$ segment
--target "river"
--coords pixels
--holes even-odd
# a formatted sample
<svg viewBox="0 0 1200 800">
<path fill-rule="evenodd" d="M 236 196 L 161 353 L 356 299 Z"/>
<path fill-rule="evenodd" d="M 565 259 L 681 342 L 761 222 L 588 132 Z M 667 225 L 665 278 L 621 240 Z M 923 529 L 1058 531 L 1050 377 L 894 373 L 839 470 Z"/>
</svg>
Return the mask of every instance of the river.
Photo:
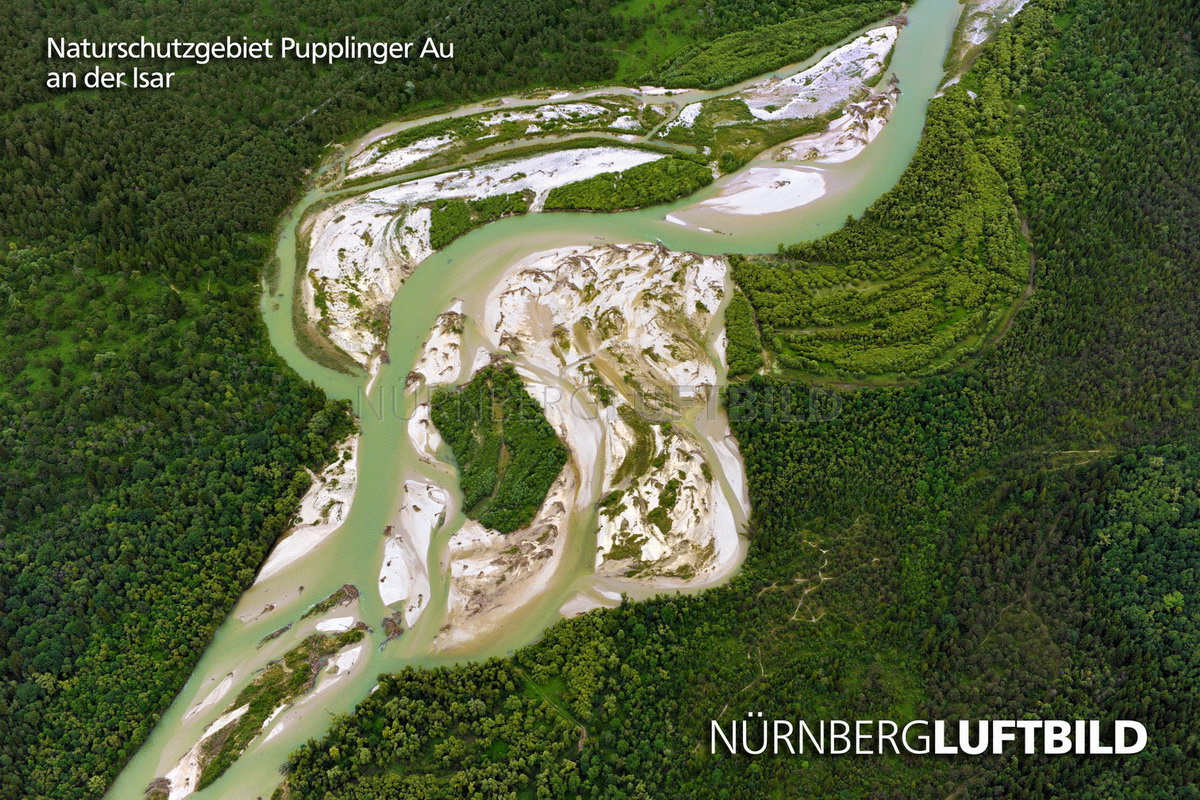
<svg viewBox="0 0 1200 800">
<path fill-rule="evenodd" d="M 667 215 L 716 195 L 732 175 L 675 204 L 615 214 L 542 213 L 504 219 L 467 234 L 425 260 L 394 297 L 388 341 L 389 365 L 384 363 L 366 395 L 366 378 L 344 375 L 311 361 L 297 348 L 291 318 L 295 265 L 295 227 L 308 206 L 329 196 L 329 188 L 314 188 L 283 220 L 277 247 L 281 277 L 273 295 L 264 293 L 262 309 L 273 345 L 294 370 L 333 397 L 352 401 L 361 423 L 357 492 L 346 521 L 311 555 L 249 589 L 217 633 L 185 686 L 106 796 L 115 800 L 140 800 L 149 782 L 170 770 L 262 665 L 298 644 L 315 620 L 295 625 L 288 634 L 260 646 L 263 636 L 292 621 L 346 582 L 361 588 L 357 616 L 372 627 L 355 670 L 284 713 L 285 730 L 266 743 L 260 736 L 219 780 L 194 796 L 199 800 L 249 800 L 270 795 L 281 779 L 279 768 L 291 751 L 326 730 L 333 715 L 349 713 L 374 687 L 378 673 L 503 655 L 533 641 L 559 617 L 558 610 L 568 597 L 592 584 L 592 549 L 576 542 L 556 572 L 552 584 L 511 626 L 474 638 L 466 649 L 452 654 L 431 652 L 448 592 L 439 564 L 431 564 L 433 596 L 416 626 L 385 646 L 379 623 L 392 610 L 383 606 L 376 587 L 384 542 L 382 532 L 394 519 L 405 477 L 425 475 L 446 482 L 445 474 L 416 458 L 404 425 L 412 403 L 404 394 L 405 379 L 437 315 L 456 298 L 479 305 L 508 265 L 533 252 L 566 245 L 662 241 L 668 248 L 708 254 L 770 252 L 781 243 L 815 238 L 841 227 L 848 215 L 858 215 L 895 184 L 916 150 L 928 103 L 943 79 L 943 63 L 959 13 L 958 0 L 919 0 L 910 10 L 890 64 L 903 92 L 888 124 L 869 147 L 849 162 L 819 166 L 828 187 L 825 195 L 807 205 L 774 215 L 725 215 L 712 233 L 667 222 Z M 233 676 L 229 693 L 189 719 L 184 715 L 229 675 Z M 413 122 L 380 127 L 346 149 L 345 153 Z M 733 91 L 728 89 L 671 97 L 680 103 Z M 611 87 L 572 93 L 570 99 L 615 90 Z M 482 109 L 480 103 L 450 111 L 457 116 Z M 787 76 L 811 64 L 816 58 L 777 73 Z M 258 615 L 269 602 L 277 606 L 270 614 Z M 760 158 L 742 170 L 770 163 Z M 435 553 L 444 533 L 433 540 Z"/>
</svg>

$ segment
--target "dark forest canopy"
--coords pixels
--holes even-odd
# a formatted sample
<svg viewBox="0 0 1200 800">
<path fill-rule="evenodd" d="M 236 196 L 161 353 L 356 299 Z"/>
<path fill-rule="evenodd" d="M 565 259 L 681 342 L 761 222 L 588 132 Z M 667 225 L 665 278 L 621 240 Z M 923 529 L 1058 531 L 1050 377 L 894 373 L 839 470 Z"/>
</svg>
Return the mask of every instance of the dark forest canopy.
<svg viewBox="0 0 1200 800">
<path fill-rule="evenodd" d="M 735 30 L 727 32 L 712 41 L 693 45 L 676 54 L 666 63 L 648 73 L 645 78 L 669 87 L 703 88 L 712 89 L 738 82 L 808 58 L 824 45 L 843 38 L 855 31 L 901 10 L 904 4 L 891 0 L 879 0 L 847 3 L 840 0 L 807 0 L 772 24 L 762 24 L 750 30 Z M 757 8 L 754 13 L 762 19 Z"/>
</svg>

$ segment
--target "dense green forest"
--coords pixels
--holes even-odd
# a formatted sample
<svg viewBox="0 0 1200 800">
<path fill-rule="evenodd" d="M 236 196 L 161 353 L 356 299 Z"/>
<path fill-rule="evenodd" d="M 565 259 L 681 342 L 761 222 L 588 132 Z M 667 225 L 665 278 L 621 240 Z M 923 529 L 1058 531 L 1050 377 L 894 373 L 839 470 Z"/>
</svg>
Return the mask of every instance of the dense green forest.
<svg viewBox="0 0 1200 800">
<path fill-rule="evenodd" d="M 689 159 L 669 156 L 618 172 L 603 173 L 582 181 L 554 188 L 549 192 L 544 205 L 545 210 L 575 210 L 608 211 L 645 207 L 671 201 L 690 194 L 711 183 L 714 177 L 708 167 Z"/>
<path fill-rule="evenodd" d="M 750 799 L 799 796 L 856 798 L 971 797 L 1174 798 L 1200 796 L 1194 725 L 1197 710 L 1200 427 L 1195 411 L 1200 324 L 1196 298 L 1200 157 L 1199 8 L 1186 0 L 1162 2 L 1151 15 L 1131 0 L 1034 0 L 977 60 L 965 82 L 1000 119 L 979 118 L 959 95 L 940 105 L 963 125 L 1008 127 L 1019 171 L 999 171 L 1005 192 L 1027 223 L 1037 262 L 1037 286 L 1005 335 L 956 372 L 897 387 L 844 390 L 836 414 L 814 413 L 806 383 L 758 376 L 728 389 L 727 404 L 748 470 L 754 514 L 752 542 L 743 571 L 726 586 L 695 596 L 663 598 L 565 621 L 513 657 L 475 666 L 390 676 L 360 708 L 292 757 L 284 795 L 293 798 L 452 798 L 473 790 L 478 796 Z M 785 718 L 1133 718 L 1148 724 L 1152 746 L 1134 758 L 723 757 L 707 755 L 709 719 L 735 720 L 751 710 Z M 943 219 L 958 210 L 931 201 L 921 213 Z"/>
<path fill-rule="evenodd" d="M 18 247 L 0 256 L 4 389 L 0 393 L 0 443 L 3 549 L 0 553 L 0 644 L 0 710 L 5 720 L 1 795 L 9 797 L 97 795 L 185 680 L 209 637 L 245 588 L 311 480 L 306 473 L 334 456 L 333 446 L 352 428 L 345 411 L 286 373 L 262 336 L 254 287 L 176 289 L 162 276 L 100 272 L 83 250 Z"/>
<path fill-rule="evenodd" d="M 528 526 L 533 521 L 551 486 L 567 461 L 566 449 L 513 368 L 490 366 L 480 371 L 465 385 L 455 390 L 440 390 L 431 398 L 431 419 L 452 451 L 458 470 L 465 514 L 489 528 L 506 534 Z"/>
</svg>

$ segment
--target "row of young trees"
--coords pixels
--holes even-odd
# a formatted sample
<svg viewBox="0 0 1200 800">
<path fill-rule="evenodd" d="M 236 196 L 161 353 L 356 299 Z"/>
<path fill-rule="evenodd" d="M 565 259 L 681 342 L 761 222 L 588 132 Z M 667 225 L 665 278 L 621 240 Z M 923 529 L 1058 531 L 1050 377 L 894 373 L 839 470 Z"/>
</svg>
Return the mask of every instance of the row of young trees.
<svg viewBox="0 0 1200 800">
<path fill-rule="evenodd" d="M 900 11 L 903 4 L 890 0 L 808 0 L 803 2 L 770 8 L 756 3 L 719 3 L 708 28 L 718 34 L 711 40 L 692 45 L 649 73 L 645 78 L 673 88 L 719 88 L 807 59 L 821 48 L 846 37 L 855 31 Z M 753 24 L 746 24 L 747 17 L 753 19 Z"/>
<path fill-rule="evenodd" d="M 613 211 L 644 207 L 672 201 L 691 194 L 713 181 L 712 171 L 705 165 L 686 158 L 668 156 L 618 172 L 608 172 L 574 183 L 554 188 L 548 193 L 544 207 L 546 211 L 563 210 Z"/>
<path fill-rule="evenodd" d="M 931 101 L 917 154 L 895 187 L 874 203 L 863 216 L 826 238 L 782 248 L 778 256 L 767 259 L 735 258 L 733 275 L 755 308 L 756 317 L 780 367 L 792 372 L 829 378 L 904 377 L 926 374 L 959 363 L 973 354 L 1001 324 L 1030 281 L 1032 252 L 1022 233 L 1019 204 L 1023 198 L 1022 162 L 1017 142 L 1018 118 L 1010 110 L 1011 100 L 1024 92 L 1030 70 L 1014 76 L 998 69 L 972 76 L 973 91 L 960 83 Z M 1049 52 L 1049 40 L 1025 43 L 1019 57 L 1030 68 L 1043 62 Z M 1013 58 L 1011 38 L 1003 36 L 991 49 L 990 57 L 1001 61 Z"/>
<path fill-rule="evenodd" d="M 527 213 L 533 194 L 528 191 L 475 199 L 443 199 L 432 203 L 430 221 L 430 246 L 436 250 L 442 249 L 454 240 L 473 229 L 507 216 Z"/>
</svg>

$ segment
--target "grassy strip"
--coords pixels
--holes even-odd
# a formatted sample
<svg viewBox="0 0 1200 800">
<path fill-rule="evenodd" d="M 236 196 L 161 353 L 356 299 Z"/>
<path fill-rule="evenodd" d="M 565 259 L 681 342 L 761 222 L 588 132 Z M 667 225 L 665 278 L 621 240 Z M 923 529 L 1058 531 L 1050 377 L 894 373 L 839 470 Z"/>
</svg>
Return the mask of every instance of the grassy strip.
<svg viewBox="0 0 1200 800">
<path fill-rule="evenodd" d="M 353 584 L 345 584 L 322 601 L 313 606 L 305 612 L 301 619 L 305 619 L 322 614 L 338 606 L 350 604 L 359 597 L 359 590 Z"/>
<path fill-rule="evenodd" d="M 650 424 L 630 406 L 622 404 L 618 409 L 619 417 L 633 430 L 635 438 L 614 476 L 613 483 L 617 485 L 630 478 L 636 478 L 646 473 L 656 452 L 656 439 Z"/>
<path fill-rule="evenodd" d="M 614 211 L 649 206 L 672 201 L 690 194 L 712 182 L 713 176 L 708 168 L 685 159 L 670 157 L 636 166 L 624 171 L 603 173 L 592 178 L 555 188 L 547 195 L 545 210 L 571 210 Z"/>
<path fill-rule="evenodd" d="M 462 235 L 478 227 L 504 217 L 527 213 L 533 196 L 532 191 L 526 191 L 476 199 L 447 199 L 437 201 L 433 204 L 430 225 L 430 245 L 435 250 L 440 250 Z"/>
<path fill-rule="evenodd" d="M 201 791 L 222 775 L 261 731 L 266 720 L 275 709 L 308 691 L 332 654 L 363 639 L 365 626 L 360 623 L 357 628 L 335 636 L 314 633 L 280 660 L 268 664 L 255 680 L 238 695 L 230 708 L 250 707 L 239 719 L 207 739 L 202 756 L 209 759 L 203 768 L 196 787 Z"/>
</svg>

